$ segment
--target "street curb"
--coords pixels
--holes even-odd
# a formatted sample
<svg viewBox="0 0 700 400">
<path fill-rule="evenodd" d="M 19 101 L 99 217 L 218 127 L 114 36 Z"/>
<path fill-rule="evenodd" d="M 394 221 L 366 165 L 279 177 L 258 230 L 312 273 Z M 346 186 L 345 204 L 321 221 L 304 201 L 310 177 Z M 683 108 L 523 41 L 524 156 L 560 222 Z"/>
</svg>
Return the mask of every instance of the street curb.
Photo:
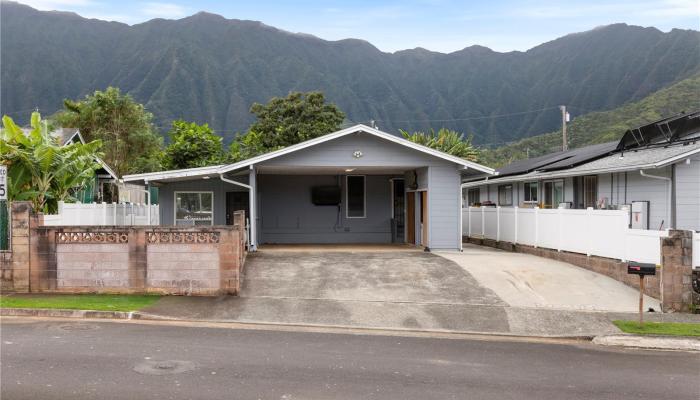
<svg viewBox="0 0 700 400">
<path fill-rule="evenodd" d="M 658 350 L 672 350 L 700 352 L 700 338 L 664 336 L 645 335 L 621 334 L 619 335 L 611 335 L 597 336 L 591 341 L 595 344 L 606 346 L 614 346 Z"/>
<path fill-rule="evenodd" d="M 0 316 L 33 317 L 47 317 L 70 318 L 87 318 L 110 319 L 133 319 L 138 318 L 137 312 L 108 311 L 90 310 L 55 309 L 44 309 L 38 308 L 34 309 L 22 308 L 0 308 Z"/>
<path fill-rule="evenodd" d="M 521 335 L 517 334 L 500 332 L 463 331 L 428 329 L 423 330 L 391 327 L 364 327 L 345 325 L 288 323 L 278 322 L 243 320 L 210 320 L 177 318 L 135 311 L 131 312 L 86 310 L 52 309 L 0 308 L 0 316 L 17 317 L 99 319 L 133 320 L 190 323 L 198 323 L 225 324 L 256 327 L 304 328 L 317 329 L 346 330 L 357 333 L 368 332 L 391 332 L 399 334 L 426 334 L 466 336 L 485 336 L 508 339 L 557 340 L 583 342 L 590 342 L 594 337 L 589 335 L 571 336 Z"/>
</svg>

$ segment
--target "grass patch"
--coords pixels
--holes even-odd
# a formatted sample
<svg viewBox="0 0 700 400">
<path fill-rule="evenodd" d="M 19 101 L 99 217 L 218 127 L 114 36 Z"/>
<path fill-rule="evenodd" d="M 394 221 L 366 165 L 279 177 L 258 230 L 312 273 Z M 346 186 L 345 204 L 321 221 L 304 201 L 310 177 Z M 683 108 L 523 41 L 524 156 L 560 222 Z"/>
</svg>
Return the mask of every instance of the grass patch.
<svg viewBox="0 0 700 400">
<path fill-rule="evenodd" d="M 150 305 L 159 300 L 161 296 L 153 295 L 119 295 L 97 294 L 82 294 L 78 295 L 22 295 L 0 296 L 0 307 L 11 308 L 32 308 L 65 309 L 95 310 L 104 311 L 135 311 Z"/>
<path fill-rule="evenodd" d="M 637 334 L 683 336 L 700 336 L 700 323 L 682 323 L 660 322 L 645 322 L 641 327 L 638 321 L 616 320 L 612 322 L 623 332 Z"/>
</svg>

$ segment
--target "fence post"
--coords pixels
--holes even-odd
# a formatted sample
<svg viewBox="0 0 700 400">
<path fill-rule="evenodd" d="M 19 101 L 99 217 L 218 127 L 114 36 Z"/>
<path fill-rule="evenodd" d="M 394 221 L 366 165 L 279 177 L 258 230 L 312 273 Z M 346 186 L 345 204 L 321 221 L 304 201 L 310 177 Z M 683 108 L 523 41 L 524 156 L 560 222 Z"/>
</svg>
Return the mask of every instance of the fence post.
<svg viewBox="0 0 700 400">
<path fill-rule="evenodd" d="M 536 206 L 534 209 L 535 229 L 534 247 L 536 248 L 538 247 L 539 221 L 539 207 Z"/>
<path fill-rule="evenodd" d="M 471 208 L 473 207 L 469 206 L 468 205 L 467 211 L 468 219 L 467 223 L 468 227 L 468 236 L 471 237 Z"/>
<path fill-rule="evenodd" d="M 586 212 L 586 227 L 585 231 L 586 239 L 586 252 L 587 256 L 591 256 L 592 238 L 591 229 L 591 225 L 592 211 L 593 211 L 592 207 L 587 207 Z"/>
<path fill-rule="evenodd" d="M 515 206 L 514 209 L 514 236 L 513 243 L 516 244 L 517 244 L 518 238 L 518 206 Z"/>
<path fill-rule="evenodd" d="M 497 224 L 496 241 L 499 242 L 500 240 L 500 211 L 501 207 L 499 206 L 497 206 L 496 210 L 497 220 Z"/>
<path fill-rule="evenodd" d="M 563 232 L 562 225 L 562 208 L 558 207 L 557 210 L 557 217 L 558 227 L 557 225 L 558 232 L 558 236 L 557 251 L 561 253 L 561 244 Z"/>
<path fill-rule="evenodd" d="M 481 220 L 481 237 L 484 238 L 485 236 L 485 207 L 482 207 L 481 210 L 482 217 Z"/>
</svg>

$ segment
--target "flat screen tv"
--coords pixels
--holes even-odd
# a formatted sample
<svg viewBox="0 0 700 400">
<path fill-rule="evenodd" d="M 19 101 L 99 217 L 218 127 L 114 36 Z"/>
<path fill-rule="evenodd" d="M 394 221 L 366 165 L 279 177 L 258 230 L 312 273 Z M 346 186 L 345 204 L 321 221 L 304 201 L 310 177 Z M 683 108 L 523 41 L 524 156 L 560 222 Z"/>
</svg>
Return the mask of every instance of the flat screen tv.
<svg viewBox="0 0 700 400">
<path fill-rule="evenodd" d="M 319 206 L 332 206 L 337 205 L 341 203 L 341 188 L 338 186 L 318 186 L 312 188 L 312 204 Z"/>
</svg>

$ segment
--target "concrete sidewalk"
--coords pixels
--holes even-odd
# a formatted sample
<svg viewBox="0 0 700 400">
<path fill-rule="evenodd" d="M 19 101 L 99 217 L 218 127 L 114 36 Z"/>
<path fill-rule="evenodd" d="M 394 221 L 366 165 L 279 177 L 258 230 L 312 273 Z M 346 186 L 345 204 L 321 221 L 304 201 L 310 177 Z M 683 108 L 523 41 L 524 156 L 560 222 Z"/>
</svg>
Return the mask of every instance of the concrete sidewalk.
<svg viewBox="0 0 700 400">
<path fill-rule="evenodd" d="M 318 325 L 340 327 L 461 332 L 527 336 L 560 337 L 586 337 L 621 333 L 610 321 L 618 319 L 635 320 L 636 313 L 615 313 L 527 308 L 487 305 L 448 304 L 346 301 L 323 299 L 222 297 L 218 298 L 190 297 L 165 297 L 155 304 L 142 310 L 144 314 L 162 318 L 217 322 L 230 322 L 301 325 Z M 700 322 L 700 315 L 648 313 L 644 316 L 647 321 L 682 322 Z"/>
</svg>

